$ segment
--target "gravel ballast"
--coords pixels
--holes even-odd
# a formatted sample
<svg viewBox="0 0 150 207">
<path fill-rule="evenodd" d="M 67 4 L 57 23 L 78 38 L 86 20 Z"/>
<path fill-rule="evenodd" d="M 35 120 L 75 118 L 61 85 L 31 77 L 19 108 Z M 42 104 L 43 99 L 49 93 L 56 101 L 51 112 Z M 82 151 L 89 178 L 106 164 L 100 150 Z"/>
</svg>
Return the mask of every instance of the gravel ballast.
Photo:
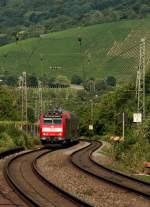
<svg viewBox="0 0 150 207">
<path fill-rule="evenodd" d="M 92 205 L 96 207 L 150 207 L 150 201 L 140 196 L 123 189 L 117 187 L 102 180 L 99 180 L 88 175 L 78 169 L 70 163 L 69 159 L 69 155 L 76 150 L 88 145 L 90 143 L 82 142 L 77 145 L 67 149 L 63 149 L 48 154 L 38 160 L 37 164 L 42 174 L 49 180 L 61 188 L 78 197 L 88 202 Z"/>
</svg>

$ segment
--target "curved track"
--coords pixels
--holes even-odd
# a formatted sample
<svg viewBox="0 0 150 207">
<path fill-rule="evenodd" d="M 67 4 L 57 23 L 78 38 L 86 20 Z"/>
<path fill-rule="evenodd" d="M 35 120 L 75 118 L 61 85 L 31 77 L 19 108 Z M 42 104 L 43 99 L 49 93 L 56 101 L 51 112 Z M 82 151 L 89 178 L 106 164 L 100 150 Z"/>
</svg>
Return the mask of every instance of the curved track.
<svg viewBox="0 0 150 207">
<path fill-rule="evenodd" d="M 0 172 L 0 206 L 10 206 L 8 207 L 13 206 L 11 207 L 15 206 L 17 207 L 21 206 L 25 206 L 23 202 L 17 197 L 19 196 L 16 196 L 14 192 L 8 187 L 2 174 Z M 15 147 L 17 148 L 12 148 L 2 152 L 0 152 L 0 161 L 2 162 L 1 164 L 1 168 L 0 170 L 2 170 L 2 168 L 4 161 L 5 158 L 12 155 L 16 153 L 18 153 L 24 150 L 24 148 L 22 147 Z"/>
<path fill-rule="evenodd" d="M 24 147 L 15 147 L 17 148 L 12 148 L 3 152 L 0 152 L 0 159 L 5 158 L 5 157 L 13 154 L 16 153 L 20 152 L 24 150 Z"/>
<path fill-rule="evenodd" d="M 14 207 L 19 207 L 22 205 L 18 204 L 20 203 L 11 199 L 6 195 L 5 194 L 5 193 L 0 192 L 0 206 L 1 206 L 5 207 L 3 206 L 8 207 L 8 206 L 11 207 L 9 206 Z"/>
<path fill-rule="evenodd" d="M 5 175 L 10 184 L 11 184 L 19 194 L 30 206 L 45 207 L 67 207 L 86 206 L 90 206 L 90 205 L 72 196 L 68 193 L 58 188 L 44 178 L 42 176 L 36 166 L 36 160 L 43 155 L 51 151 L 47 149 L 43 149 L 41 150 L 37 150 L 22 154 L 13 158 L 6 164 L 5 171 Z"/>
<path fill-rule="evenodd" d="M 102 146 L 102 143 L 95 141 L 91 141 L 91 144 L 88 146 L 75 152 L 71 155 L 71 160 L 74 165 L 83 170 L 87 173 L 98 178 L 98 179 L 102 179 L 110 182 L 117 185 L 127 189 L 129 190 L 145 196 L 149 198 L 150 198 L 150 184 L 143 181 L 139 181 L 139 180 L 123 174 L 112 170 L 101 165 L 94 161 L 92 157 L 92 153 L 96 150 L 101 146 Z"/>
</svg>

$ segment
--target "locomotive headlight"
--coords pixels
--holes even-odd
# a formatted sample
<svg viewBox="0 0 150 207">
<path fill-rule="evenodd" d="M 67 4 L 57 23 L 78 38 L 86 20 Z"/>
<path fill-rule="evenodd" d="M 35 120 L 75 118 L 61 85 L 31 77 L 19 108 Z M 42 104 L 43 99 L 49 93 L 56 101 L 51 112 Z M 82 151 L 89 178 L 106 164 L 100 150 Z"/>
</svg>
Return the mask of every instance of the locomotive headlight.
<svg viewBox="0 0 150 207">
<path fill-rule="evenodd" d="M 44 137 L 42 137 L 41 140 L 46 140 L 46 138 Z"/>
<path fill-rule="evenodd" d="M 58 137 L 58 140 L 62 140 L 62 137 Z"/>
</svg>

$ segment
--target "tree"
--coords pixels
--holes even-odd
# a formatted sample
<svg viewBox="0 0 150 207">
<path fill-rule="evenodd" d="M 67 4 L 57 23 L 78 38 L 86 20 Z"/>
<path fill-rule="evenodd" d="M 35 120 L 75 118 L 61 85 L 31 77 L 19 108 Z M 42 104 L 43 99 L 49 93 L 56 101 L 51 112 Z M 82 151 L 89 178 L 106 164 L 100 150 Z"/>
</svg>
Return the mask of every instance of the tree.
<svg viewBox="0 0 150 207">
<path fill-rule="evenodd" d="M 109 86 L 116 86 L 116 79 L 112 76 L 108 76 L 106 79 L 106 84 Z"/>
<path fill-rule="evenodd" d="M 0 34 L 0 45 L 4 45 L 8 43 L 9 43 L 9 38 L 11 37 L 7 34 Z"/>
<path fill-rule="evenodd" d="M 96 91 L 95 90 L 95 82 L 94 78 L 91 78 L 85 82 L 84 82 L 83 86 L 84 85 L 85 90 L 92 92 Z"/>
<path fill-rule="evenodd" d="M 150 72 L 148 72 L 145 79 L 145 89 L 147 94 L 149 94 L 150 92 Z"/>
<path fill-rule="evenodd" d="M 34 114 L 34 110 L 30 107 L 28 107 L 28 121 L 32 123 L 34 123 L 35 119 Z"/>
<path fill-rule="evenodd" d="M 38 87 L 38 80 L 36 76 L 32 74 L 33 75 L 29 75 L 27 78 L 27 85 L 30 87 Z"/>
<path fill-rule="evenodd" d="M 88 98 L 88 92 L 85 90 L 79 90 L 78 92 L 77 90 L 77 95 L 78 99 L 82 101 L 86 101 Z"/>
<path fill-rule="evenodd" d="M 71 81 L 72 84 L 80 85 L 83 81 L 80 76 L 76 75 L 73 75 Z"/>
<path fill-rule="evenodd" d="M 55 84 L 58 85 L 62 86 L 61 85 L 65 86 L 69 86 L 70 85 L 70 81 L 69 80 L 66 76 L 60 75 L 58 75 L 55 80 Z"/>
<path fill-rule="evenodd" d="M 0 6 L 5 7 L 7 2 L 5 1 L 7 0 L 0 0 Z"/>
<path fill-rule="evenodd" d="M 55 77 L 51 77 L 48 81 L 48 87 L 52 87 L 55 83 Z"/>
<path fill-rule="evenodd" d="M 4 79 L 4 83 L 10 86 L 14 86 L 17 85 L 17 77 L 12 75 L 8 75 L 10 76 L 5 76 Z"/>
<path fill-rule="evenodd" d="M 95 85 L 96 91 L 102 91 L 106 90 L 107 86 L 106 88 L 106 84 L 104 80 L 96 80 Z"/>
<path fill-rule="evenodd" d="M 0 101 L 0 120 L 16 120 L 17 118 L 17 113 L 14 99 L 11 95 L 9 91 L 5 88 L 1 86 L 0 87 L 0 98 L 1 96 Z"/>
</svg>

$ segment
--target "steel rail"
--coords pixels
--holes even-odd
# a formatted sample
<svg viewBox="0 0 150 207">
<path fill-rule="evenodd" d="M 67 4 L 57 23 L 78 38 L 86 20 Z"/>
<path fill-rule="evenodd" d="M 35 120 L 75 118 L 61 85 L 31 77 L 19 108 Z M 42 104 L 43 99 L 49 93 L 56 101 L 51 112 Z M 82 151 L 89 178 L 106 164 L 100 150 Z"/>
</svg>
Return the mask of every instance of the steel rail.
<svg viewBox="0 0 150 207">
<path fill-rule="evenodd" d="M 55 185 L 51 182 L 49 181 L 40 173 L 40 169 L 38 169 L 37 164 L 37 160 L 46 154 L 50 152 L 51 151 L 44 151 L 44 152 L 36 157 L 32 162 L 32 167 L 31 165 L 32 170 L 36 177 L 50 189 L 50 188 L 54 191 L 60 196 L 69 201 L 74 205 L 72 206 L 84 206 L 91 207 L 93 206 L 79 199 L 73 195 L 65 191 L 59 187 Z M 6 179 L 11 186 L 17 193 L 29 206 L 42 207 L 43 207 L 44 204 L 42 205 L 37 202 L 34 198 L 22 189 L 19 184 L 16 183 L 14 178 L 12 177 L 10 171 L 9 173 L 9 168 L 12 162 L 16 160 L 14 159 L 17 159 L 35 152 L 37 151 L 41 151 L 41 149 L 37 149 L 39 150 L 29 151 L 31 152 L 26 152 L 10 159 L 10 160 L 6 162 L 4 170 L 4 175 Z M 57 204 L 55 205 L 53 204 L 52 206 L 57 206 Z M 53 151 L 57 149 L 51 149 Z M 50 200 L 49 202 L 51 202 Z M 70 204 L 69 206 L 71 206 Z"/>
<path fill-rule="evenodd" d="M 99 167 L 103 168 L 104 169 L 108 170 L 113 173 L 117 175 L 120 175 L 125 177 L 136 181 L 149 186 L 150 188 L 150 183 L 147 182 L 143 180 L 141 180 L 130 175 L 126 174 L 122 172 L 120 172 L 118 171 L 105 166 L 104 165 L 99 163 L 95 160 L 93 158 L 93 154 L 95 150 L 92 152 L 91 152 L 89 157 L 92 162 Z M 96 149 L 97 150 L 99 147 Z M 98 142 L 97 140 L 96 142 Z M 150 194 L 150 191 L 149 192 Z"/>
<path fill-rule="evenodd" d="M 44 177 L 40 171 L 40 170 L 37 166 L 37 160 L 41 158 L 43 156 L 47 154 L 49 152 L 46 152 L 42 154 L 37 157 L 33 162 L 33 170 L 37 175 L 39 178 L 40 179 L 47 185 L 50 187 L 54 188 L 54 190 L 58 191 L 60 193 L 65 197 L 70 200 L 76 203 L 78 206 L 83 207 L 92 207 L 92 205 L 82 200 L 68 192 L 59 187 L 45 177 Z"/>
<path fill-rule="evenodd" d="M 18 153 L 24 150 L 24 147 L 14 147 L 16 148 L 11 148 L 7 150 L 0 152 L 0 159 L 3 159 L 8 156 L 12 155 L 16 153 Z M 4 205 L 3 206 L 9 205 L 18 207 L 22 205 L 18 203 L 10 198 L 9 199 L 9 195 L 8 197 L 4 192 L 0 191 L 0 194 L 2 197 L 3 198 L 9 202 L 8 204 L 4 203 L 0 203 L 0 206 Z"/>
<path fill-rule="evenodd" d="M 15 147 L 17 148 L 12 148 L 2 152 L 0 152 L 0 159 L 2 159 L 6 157 L 7 156 L 20 152 L 24 150 L 26 148 L 22 147 Z"/>
<path fill-rule="evenodd" d="M 40 207 L 40 205 L 33 200 L 26 192 L 24 192 L 22 188 L 16 183 L 14 179 L 11 175 L 9 171 L 9 167 L 14 160 L 23 156 L 25 156 L 25 155 L 33 152 L 37 150 L 32 150 L 34 151 L 26 152 L 24 153 L 16 156 L 9 160 L 5 163 L 4 172 L 4 176 L 9 185 L 11 186 L 20 198 L 24 201 L 30 206 L 36 207 Z"/>
<path fill-rule="evenodd" d="M 132 177 L 128 175 L 121 173 L 106 167 L 100 164 L 93 160 L 92 156 L 93 152 L 97 150 L 101 145 L 102 147 L 102 143 L 97 141 L 90 141 L 86 140 L 91 144 L 83 148 L 72 153 L 70 157 L 70 160 L 72 163 L 74 165 L 88 174 L 97 178 L 97 179 L 101 179 L 110 183 L 115 184 L 115 185 L 123 188 L 141 195 L 149 199 L 150 197 L 150 184 L 148 183 Z M 132 184 L 129 183 L 133 182 L 132 183 Z M 145 188 L 144 189 L 144 190 L 141 189 Z"/>
</svg>

